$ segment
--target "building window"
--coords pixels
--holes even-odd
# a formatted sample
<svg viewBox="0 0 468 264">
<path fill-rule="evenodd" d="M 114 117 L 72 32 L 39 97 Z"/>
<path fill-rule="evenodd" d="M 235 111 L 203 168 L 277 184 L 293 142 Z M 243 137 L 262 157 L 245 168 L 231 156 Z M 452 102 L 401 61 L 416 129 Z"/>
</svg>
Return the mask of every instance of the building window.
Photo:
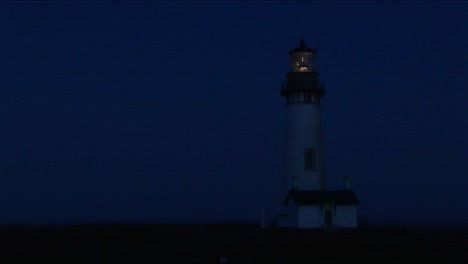
<svg viewBox="0 0 468 264">
<path fill-rule="evenodd" d="M 305 150 L 304 148 L 304 154 L 305 170 L 314 170 L 316 169 L 315 154 L 314 150 L 310 148 L 306 148 Z"/>
</svg>

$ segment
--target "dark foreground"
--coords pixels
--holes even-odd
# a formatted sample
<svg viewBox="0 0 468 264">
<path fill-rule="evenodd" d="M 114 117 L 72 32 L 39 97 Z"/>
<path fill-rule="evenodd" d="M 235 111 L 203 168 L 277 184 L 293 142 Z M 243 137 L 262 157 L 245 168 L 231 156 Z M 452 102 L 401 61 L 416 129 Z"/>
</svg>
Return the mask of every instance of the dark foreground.
<svg viewBox="0 0 468 264">
<path fill-rule="evenodd" d="M 238 224 L 190 225 L 155 224 L 107 225 L 88 225 L 41 227 L 15 226 L 0 227 L 0 263 L 125 263 L 139 264 L 148 263 L 220 263 L 220 257 L 226 257 L 227 263 L 403 263 L 468 263 L 468 229 L 419 229 L 389 228 L 370 229 L 355 231 L 335 231 L 267 229 L 259 229 L 256 225 Z"/>
</svg>

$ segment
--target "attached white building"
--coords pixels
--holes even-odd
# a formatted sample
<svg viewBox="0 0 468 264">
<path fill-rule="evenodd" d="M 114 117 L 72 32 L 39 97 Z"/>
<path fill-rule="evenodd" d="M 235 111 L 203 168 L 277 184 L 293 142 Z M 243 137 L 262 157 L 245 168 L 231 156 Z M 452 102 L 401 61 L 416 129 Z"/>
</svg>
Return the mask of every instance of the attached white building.
<svg viewBox="0 0 468 264">
<path fill-rule="evenodd" d="M 302 39 L 300 45 L 289 52 L 290 56 L 290 71 L 286 76 L 286 81 L 281 88 L 281 94 L 286 100 L 285 167 L 283 182 L 284 186 L 284 203 L 282 213 L 278 215 L 277 226 L 284 227 L 313 228 L 333 227 L 340 228 L 357 228 L 357 208 L 359 201 L 355 194 L 350 190 L 350 179 L 345 177 L 345 190 L 336 191 L 327 190 L 324 159 L 324 153 L 321 122 L 321 104 L 320 100 L 325 94 L 325 86 L 319 81 L 319 73 L 315 64 L 316 51 L 306 45 Z"/>
<path fill-rule="evenodd" d="M 284 227 L 313 228 L 357 228 L 357 206 L 359 203 L 357 196 L 351 191 L 305 191 L 291 190 L 286 198 L 284 206 L 288 209 L 288 213 L 287 222 L 282 223 Z"/>
</svg>

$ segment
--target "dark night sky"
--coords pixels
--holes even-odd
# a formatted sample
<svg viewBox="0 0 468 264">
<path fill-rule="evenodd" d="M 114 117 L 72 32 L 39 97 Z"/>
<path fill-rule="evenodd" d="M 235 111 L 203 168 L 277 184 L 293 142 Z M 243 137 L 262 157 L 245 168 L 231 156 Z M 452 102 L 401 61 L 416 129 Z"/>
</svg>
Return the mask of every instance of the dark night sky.
<svg viewBox="0 0 468 264">
<path fill-rule="evenodd" d="M 288 51 L 297 46 L 301 37 L 318 52 L 318 65 L 328 92 L 322 102 L 328 184 L 333 189 L 342 188 L 342 177 L 353 177 L 353 188 L 361 200 L 360 212 L 372 219 L 399 219 L 405 221 L 468 221 L 467 119 L 468 55 L 468 2 L 462 2 L 193 2 L 31 2 L 7 2 L 0 2 L 0 116 L 2 120 L 0 158 L 0 223 L 42 223 L 108 221 L 183 221 L 259 219 L 261 207 L 268 207 L 271 213 L 280 202 L 284 119 L 284 102 L 278 91 L 288 69 Z"/>
</svg>

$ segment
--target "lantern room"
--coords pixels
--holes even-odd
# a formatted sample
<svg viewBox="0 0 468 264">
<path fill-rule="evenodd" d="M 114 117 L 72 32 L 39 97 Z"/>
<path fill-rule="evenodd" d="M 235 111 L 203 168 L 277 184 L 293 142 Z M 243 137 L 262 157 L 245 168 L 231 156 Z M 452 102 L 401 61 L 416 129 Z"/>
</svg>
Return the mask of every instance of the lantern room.
<svg viewBox="0 0 468 264">
<path fill-rule="evenodd" d="M 298 47 L 290 51 L 289 50 L 290 58 L 290 72 L 316 72 L 315 61 L 315 57 L 316 51 L 313 49 L 305 45 L 304 39 L 301 39 L 300 44 Z"/>
</svg>

